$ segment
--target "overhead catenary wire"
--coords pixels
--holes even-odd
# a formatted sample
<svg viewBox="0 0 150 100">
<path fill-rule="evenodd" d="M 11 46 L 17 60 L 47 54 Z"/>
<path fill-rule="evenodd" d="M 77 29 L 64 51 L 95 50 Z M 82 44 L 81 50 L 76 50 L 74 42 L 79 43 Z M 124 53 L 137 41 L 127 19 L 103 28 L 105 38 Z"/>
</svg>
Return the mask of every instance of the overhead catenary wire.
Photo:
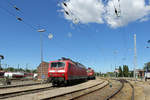
<svg viewBox="0 0 150 100">
<path fill-rule="evenodd" d="M 0 7 L 0 8 L 8 14 L 14 17 L 19 21 L 24 23 L 26 25 L 34 30 L 36 30 L 36 28 L 30 24 L 25 21 L 24 20 L 23 18 L 18 16 L 15 14 L 11 12 L 7 9 L 1 6 Z"/>
<path fill-rule="evenodd" d="M 64 2 L 62 2 L 62 5 L 65 7 L 64 12 L 67 16 L 73 17 L 75 18 L 71 20 L 75 21 L 73 20 L 79 20 L 80 22 L 80 18 L 78 16 L 74 16 L 73 11 L 72 13 L 71 9 L 69 9 L 67 4 L 64 0 Z M 101 53 L 102 51 L 102 49 L 99 49 L 98 48 L 99 46 L 95 44 L 94 44 L 97 50 L 100 51 L 101 50 Z M 93 38 L 93 40 L 96 40 L 92 37 L 94 36 L 90 36 L 86 35 L 88 39 L 89 37 L 89 39 Z M 100 54 L 104 55 L 103 54 L 103 53 Z M 104 59 L 104 56 L 103 57 Z"/>
<path fill-rule="evenodd" d="M 0 6 L 1 9 L 10 15 L 16 18 L 18 21 L 23 22 L 23 24 L 24 24 L 30 28 L 35 31 L 37 31 L 39 28 L 32 25 L 25 21 L 23 18 L 16 16 L 17 15 L 11 12 L 7 9 Z M 60 47 L 66 51 L 68 50 L 70 51 L 68 52 L 73 51 L 71 50 L 67 48 L 67 49 L 63 47 L 63 46 L 58 43 L 55 42 L 57 46 L 58 44 L 59 46 Z M 50 36 L 46 34 L 42 34 L 44 37 L 48 39 L 49 37 Z M 10 3 L 11 7 L 12 6 L 14 5 Z M 21 9 L 17 8 L 15 9 L 19 9 L 19 10 Z M 50 37 L 51 39 L 51 36 Z"/>
<path fill-rule="evenodd" d="M 71 9 L 69 9 L 67 3 L 65 1 L 62 2 L 62 4 L 66 9 L 64 9 L 64 11 L 67 16 L 70 16 L 72 18 L 74 24 L 78 24 L 80 20 L 80 18 L 77 16 L 74 15 L 74 13 L 71 11 Z M 68 9 L 66 10 L 66 9 Z M 68 10 L 68 11 L 67 11 Z"/>
<path fill-rule="evenodd" d="M 115 12 L 116 16 L 119 17 L 120 17 L 121 13 L 121 9 L 120 6 L 121 8 L 120 4 L 120 0 L 117 0 L 118 6 L 118 10 L 114 2 L 113 0 L 112 2 Z"/>
<path fill-rule="evenodd" d="M 23 20 L 25 19 L 18 17 L 14 14 L 12 13 L 8 10 L 4 8 L 3 9 L 3 10 L 14 17 L 16 17 L 17 20 L 22 22 L 29 27 L 35 31 L 36 31 L 40 28 L 34 26 L 30 24 Z M 66 51 L 68 52 L 68 51 L 69 50 L 69 53 L 71 51 L 73 51 L 69 49 L 67 47 L 67 49 L 65 48 L 61 45 L 59 43 L 55 42 L 56 45 L 60 45 L 58 46 L 60 47 Z M 49 35 L 48 35 L 44 33 L 45 34 L 42 34 L 44 37 L 48 39 L 49 37 Z"/>
<path fill-rule="evenodd" d="M 9 6 L 14 8 L 17 12 L 23 13 L 20 8 L 15 5 L 16 4 L 11 3 L 11 0 L 3 0 L 7 3 L 8 3 Z"/>
</svg>

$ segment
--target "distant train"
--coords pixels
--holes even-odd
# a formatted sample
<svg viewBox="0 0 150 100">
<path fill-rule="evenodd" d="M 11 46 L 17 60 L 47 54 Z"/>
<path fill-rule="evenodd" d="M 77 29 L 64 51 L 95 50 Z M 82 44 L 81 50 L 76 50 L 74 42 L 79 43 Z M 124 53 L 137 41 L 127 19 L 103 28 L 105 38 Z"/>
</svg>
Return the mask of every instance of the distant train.
<svg viewBox="0 0 150 100">
<path fill-rule="evenodd" d="M 3 77 L 7 77 L 11 79 L 12 78 L 16 79 L 27 78 L 36 78 L 37 76 L 37 74 L 30 73 L 22 72 L 4 72 L 3 75 L 4 76 L 0 75 Z"/>
<path fill-rule="evenodd" d="M 4 77 L 15 78 L 23 78 L 24 77 L 24 73 L 20 72 L 5 72 L 4 75 Z"/>
<path fill-rule="evenodd" d="M 95 79 L 95 74 L 94 70 L 89 67 L 87 70 L 87 74 L 89 81 L 91 79 Z"/>
<path fill-rule="evenodd" d="M 71 60 L 66 58 L 61 58 L 63 59 L 60 59 L 56 61 L 50 61 L 49 65 L 48 74 L 48 79 L 53 83 L 51 84 L 55 86 L 56 85 L 65 84 L 69 84 L 76 81 L 83 80 L 87 80 L 88 78 L 87 70 L 85 66 L 77 62 L 75 62 Z M 90 78 L 90 73 L 89 76 Z"/>
</svg>

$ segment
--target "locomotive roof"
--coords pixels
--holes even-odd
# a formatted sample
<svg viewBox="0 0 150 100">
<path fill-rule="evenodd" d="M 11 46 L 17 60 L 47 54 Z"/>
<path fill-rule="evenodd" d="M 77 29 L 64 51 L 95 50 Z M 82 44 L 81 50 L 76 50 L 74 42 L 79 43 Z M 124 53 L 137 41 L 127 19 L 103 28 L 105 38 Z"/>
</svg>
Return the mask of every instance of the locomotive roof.
<svg viewBox="0 0 150 100">
<path fill-rule="evenodd" d="M 80 67 L 85 68 L 86 68 L 84 65 L 78 62 L 76 62 L 68 58 L 66 58 L 62 57 L 62 58 L 55 61 L 51 61 L 54 62 L 65 61 L 69 61 Z"/>
</svg>

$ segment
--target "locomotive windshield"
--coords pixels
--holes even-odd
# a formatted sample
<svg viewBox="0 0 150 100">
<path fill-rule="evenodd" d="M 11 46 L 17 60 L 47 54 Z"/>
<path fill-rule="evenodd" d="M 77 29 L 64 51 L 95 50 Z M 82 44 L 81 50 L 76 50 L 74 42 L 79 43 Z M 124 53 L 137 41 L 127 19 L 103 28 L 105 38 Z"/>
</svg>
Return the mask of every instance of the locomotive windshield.
<svg viewBox="0 0 150 100">
<path fill-rule="evenodd" d="M 51 65 L 51 67 L 64 67 L 65 65 L 65 63 L 63 62 L 52 62 Z"/>
</svg>

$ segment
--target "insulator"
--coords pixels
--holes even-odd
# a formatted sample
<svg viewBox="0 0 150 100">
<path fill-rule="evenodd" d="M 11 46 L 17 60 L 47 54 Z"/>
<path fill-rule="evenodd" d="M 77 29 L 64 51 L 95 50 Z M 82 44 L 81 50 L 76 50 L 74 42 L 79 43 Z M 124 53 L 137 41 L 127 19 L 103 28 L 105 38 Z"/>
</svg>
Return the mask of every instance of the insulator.
<svg viewBox="0 0 150 100">
<path fill-rule="evenodd" d="M 64 2 L 63 3 L 65 7 L 66 6 L 67 8 L 67 4 Z"/>
<path fill-rule="evenodd" d="M 14 7 L 15 9 L 19 11 L 20 9 L 15 6 Z"/>
<path fill-rule="evenodd" d="M 64 12 L 68 15 L 70 14 L 66 11 Z"/>
<path fill-rule="evenodd" d="M 118 13 L 116 7 L 115 10 L 116 16 Z"/>
<path fill-rule="evenodd" d="M 22 18 L 17 17 L 18 20 L 21 21 L 22 21 Z"/>
</svg>

